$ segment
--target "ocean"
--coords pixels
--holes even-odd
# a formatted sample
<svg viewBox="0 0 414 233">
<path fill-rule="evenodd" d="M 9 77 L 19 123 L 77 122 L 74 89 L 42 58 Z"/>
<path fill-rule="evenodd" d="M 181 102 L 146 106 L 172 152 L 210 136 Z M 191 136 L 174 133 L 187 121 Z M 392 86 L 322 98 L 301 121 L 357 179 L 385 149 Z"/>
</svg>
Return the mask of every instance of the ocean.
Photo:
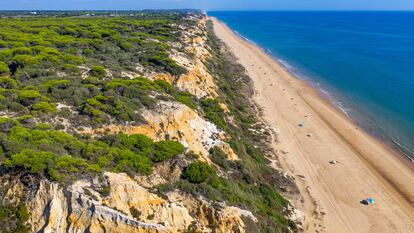
<svg viewBox="0 0 414 233">
<path fill-rule="evenodd" d="M 226 12 L 208 12 L 208 15 L 218 18 L 243 37 L 261 47 L 299 78 L 303 79 L 319 90 L 321 94 L 330 99 L 335 106 L 346 114 L 365 130 L 414 159 L 414 12 L 368 12 L 363 11 L 353 12 L 327 11 L 313 12 L 303 11 L 299 12 L 289 11 L 262 11 L 252 12 L 240 11 Z"/>
</svg>

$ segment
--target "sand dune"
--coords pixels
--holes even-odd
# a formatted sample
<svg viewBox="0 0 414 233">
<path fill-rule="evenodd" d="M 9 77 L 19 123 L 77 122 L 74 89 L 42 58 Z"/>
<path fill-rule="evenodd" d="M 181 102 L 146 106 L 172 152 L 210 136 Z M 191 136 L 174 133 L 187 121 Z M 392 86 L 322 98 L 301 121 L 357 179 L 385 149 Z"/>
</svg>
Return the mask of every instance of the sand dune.
<svg viewBox="0 0 414 233">
<path fill-rule="evenodd" d="M 264 109 L 264 120 L 272 127 L 278 129 L 278 142 L 273 143 L 274 148 L 285 153 L 279 153 L 279 160 L 284 169 L 294 176 L 303 196 L 303 202 L 298 204 L 305 214 L 305 232 L 414 232 L 414 166 L 382 143 L 361 130 L 343 114 L 337 110 L 304 82 L 294 77 L 259 48 L 240 38 L 222 23 L 213 19 L 216 35 L 225 42 L 246 69 L 254 83 L 256 103 Z M 367 206 L 363 205 L 359 202 L 366 197 L 373 197 L 377 203 Z M 330 160 L 337 160 L 337 164 L 330 164 Z"/>
</svg>

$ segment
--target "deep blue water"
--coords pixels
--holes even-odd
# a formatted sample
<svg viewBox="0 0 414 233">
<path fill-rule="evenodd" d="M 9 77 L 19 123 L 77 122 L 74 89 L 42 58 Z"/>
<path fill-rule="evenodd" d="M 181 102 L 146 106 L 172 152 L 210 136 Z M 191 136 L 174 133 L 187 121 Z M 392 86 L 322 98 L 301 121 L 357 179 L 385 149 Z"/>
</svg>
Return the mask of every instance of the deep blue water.
<svg viewBox="0 0 414 233">
<path fill-rule="evenodd" d="M 216 17 L 227 24 L 231 28 L 283 61 L 296 75 L 312 83 L 331 98 L 335 105 L 343 110 L 361 126 L 371 133 L 394 145 L 399 145 L 400 149 L 414 157 L 414 12 L 261 12 L 209 12 L 208 14 Z"/>
</svg>

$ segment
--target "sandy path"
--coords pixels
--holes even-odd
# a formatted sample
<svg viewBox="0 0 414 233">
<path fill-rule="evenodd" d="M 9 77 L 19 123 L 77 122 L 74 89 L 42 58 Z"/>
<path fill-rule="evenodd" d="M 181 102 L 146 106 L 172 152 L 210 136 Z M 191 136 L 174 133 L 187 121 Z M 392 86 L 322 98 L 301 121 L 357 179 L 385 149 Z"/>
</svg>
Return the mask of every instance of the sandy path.
<svg viewBox="0 0 414 233">
<path fill-rule="evenodd" d="M 303 196 L 303 202 L 302 207 L 305 214 L 305 231 L 310 232 L 322 231 L 332 232 L 414 232 L 414 167 L 378 141 L 357 128 L 354 124 L 341 113 L 335 109 L 304 82 L 295 78 L 283 69 L 280 65 L 258 48 L 237 36 L 223 24 L 213 19 L 215 31 L 218 37 L 224 41 L 245 68 L 254 82 L 255 94 L 254 98 L 258 105 L 264 108 L 264 118 L 269 125 L 278 131 L 278 142 L 273 143 L 277 151 L 287 151 L 287 154 L 278 153 L 281 165 L 294 176 Z M 375 205 L 365 206 L 359 202 L 366 197 L 373 197 L 376 201 Z M 329 164 L 330 160 L 338 160 L 337 164 Z M 298 127 L 299 123 L 304 123 L 304 127 Z"/>
</svg>

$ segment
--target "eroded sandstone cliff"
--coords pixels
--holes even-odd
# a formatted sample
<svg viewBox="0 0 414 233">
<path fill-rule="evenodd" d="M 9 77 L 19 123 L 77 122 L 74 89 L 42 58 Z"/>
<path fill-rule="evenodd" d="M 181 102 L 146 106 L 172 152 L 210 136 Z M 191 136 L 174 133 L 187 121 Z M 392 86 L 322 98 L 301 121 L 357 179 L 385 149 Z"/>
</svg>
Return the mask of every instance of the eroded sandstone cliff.
<svg viewBox="0 0 414 233">
<path fill-rule="evenodd" d="M 211 224 L 216 232 L 245 232 L 245 225 L 243 221 L 243 217 L 249 218 L 253 221 L 258 221 L 251 212 L 222 204 L 212 203 L 202 199 L 196 199 L 177 190 L 168 193 L 163 197 L 151 192 L 146 188 L 140 185 L 139 176 L 135 180 L 124 174 L 118 174 L 106 172 L 101 180 L 79 180 L 67 187 L 46 181 L 41 181 L 33 196 L 27 203 L 30 215 L 29 221 L 32 232 L 166 232 L 186 232 L 191 230 L 202 232 L 212 232 Z M 15 191 L 23 191 L 21 183 L 17 183 L 11 190 Z M 108 187 L 108 193 L 102 194 L 103 186 Z"/>
<path fill-rule="evenodd" d="M 163 80 L 179 91 L 188 93 L 198 105 L 192 106 L 168 93 L 159 93 L 149 91 L 148 101 L 156 100 L 150 107 L 144 104 L 137 112 L 142 119 L 127 121 L 115 121 L 113 116 L 97 127 L 89 125 L 76 125 L 76 117 L 80 117 L 81 113 L 76 107 L 61 103 L 57 104 L 57 111 L 62 114 L 47 121 L 53 125 L 63 124 L 63 131 L 77 134 L 88 139 L 111 135 L 144 135 L 156 142 L 167 140 L 178 141 L 185 147 L 184 153 L 162 162 L 158 161 L 154 162 L 150 174 L 140 174 L 136 172 L 118 173 L 117 167 L 109 172 L 101 172 L 100 168 L 93 171 L 93 175 L 80 175 L 75 179 L 69 179 L 64 182 L 53 181 L 44 176 L 35 176 L 21 172 L 30 180 L 8 177 L 7 192 L 3 196 L 3 204 L 17 205 L 22 202 L 27 208 L 29 215 L 27 222 L 31 232 L 117 232 L 121 233 L 130 232 L 216 232 L 221 233 L 234 232 L 238 233 L 255 232 L 261 229 L 273 230 L 280 225 L 280 229 L 291 229 L 295 226 L 283 217 L 289 204 L 275 191 L 274 183 L 287 182 L 287 178 L 281 182 L 277 174 L 266 165 L 266 159 L 260 155 L 256 145 L 239 135 L 236 130 L 246 130 L 251 138 L 260 142 L 266 135 L 266 130 L 247 117 L 235 123 L 234 109 L 246 111 L 238 114 L 250 114 L 245 104 L 237 103 L 233 106 L 224 101 L 229 96 L 223 97 L 216 79 L 218 75 L 209 70 L 208 64 L 215 57 L 209 44 L 208 17 L 198 13 L 185 18 L 193 23 L 178 26 L 181 32 L 176 41 L 169 41 L 168 57 L 187 71 L 181 74 L 173 74 L 135 63 L 135 70 L 114 71 L 106 69 L 106 79 L 111 80 L 116 73 L 126 80 L 134 80 L 141 75 L 147 80 Z M 188 165 L 198 161 L 205 162 L 213 168 L 214 176 L 208 185 L 199 183 L 193 184 L 183 180 L 183 172 Z M 207 117 L 206 109 L 202 109 L 200 102 L 209 99 L 215 100 L 218 105 L 212 111 L 221 111 L 216 116 L 215 121 Z M 99 95 L 100 99 L 89 99 L 88 104 L 95 107 L 101 106 L 100 100 L 107 101 L 112 105 L 117 105 Z M 91 72 L 90 68 L 81 66 L 82 77 L 85 81 Z M 95 87 L 89 83 L 86 92 L 93 92 Z M 122 92 L 127 84 L 122 83 L 117 91 Z M 264 220 L 256 213 L 271 216 Z M 217 122 L 217 118 L 226 123 L 224 127 Z M 174 188 L 162 189 L 172 184 Z M 242 71 L 235 76 L 240 79 Z M 233 132 L 229 133 L 229 127 L 233 127 Z M 91 111 L 94 115 L 104 114 Z M 33 119 L 38 123 L 43 122 L 38 119 Z M 232 182 L 227 179 L 234 179 L 238 182 Z M 254 208 L 239 208 L 249 206 Z"/>
</svg>

